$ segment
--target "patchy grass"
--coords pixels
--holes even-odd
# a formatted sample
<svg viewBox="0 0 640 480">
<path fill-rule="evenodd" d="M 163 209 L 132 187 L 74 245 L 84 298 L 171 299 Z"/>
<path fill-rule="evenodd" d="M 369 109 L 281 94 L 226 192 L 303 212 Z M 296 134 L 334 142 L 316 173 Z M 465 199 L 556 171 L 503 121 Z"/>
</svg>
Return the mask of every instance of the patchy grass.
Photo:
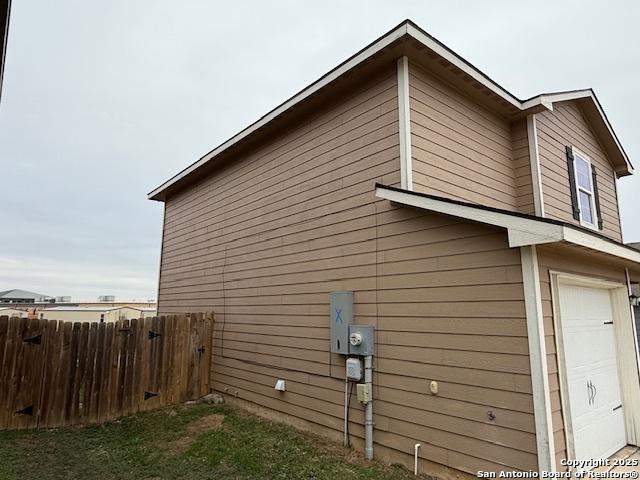
<svg viewBox="0 0 640 480">
<path fill-rule="evenodd" d="M 377 463 L 366 463 L 354 452 L 317 437 L 301 433 L 289 427 L 265 421 L 228 406 L 195 405 L 188 407 L 178 407 L 143 413 L 99 426 L 67 428 L 38 431 L 0 431 L 0 479 L 7 480 L 131 479 L 163 480 L 186 479 L 242 480 L 247 479 L 380 479 L 395 480 L 416 478 L 402 467 L 392 467 Z"/>
</svg>

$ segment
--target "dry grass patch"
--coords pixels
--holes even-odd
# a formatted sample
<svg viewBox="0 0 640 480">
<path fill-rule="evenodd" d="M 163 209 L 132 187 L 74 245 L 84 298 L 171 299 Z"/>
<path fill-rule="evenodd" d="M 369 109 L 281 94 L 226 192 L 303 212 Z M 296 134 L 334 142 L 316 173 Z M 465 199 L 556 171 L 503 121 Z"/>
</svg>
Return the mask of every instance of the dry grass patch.
<svg viewBox="0 0 640 480">
<path fill-rule="evenodd" d="M 219 430 L 222 426 L 225 416 L 222 414 L 214 414 L 202 417 L 201 417 L 194 420 L 187 426 L 185 435 L 169 443 L 164 450 L 170 455 L 177 455 L 187 450 L 191 445 L 197 441 L 200 436 L 207 432 Z"/>
</svg>

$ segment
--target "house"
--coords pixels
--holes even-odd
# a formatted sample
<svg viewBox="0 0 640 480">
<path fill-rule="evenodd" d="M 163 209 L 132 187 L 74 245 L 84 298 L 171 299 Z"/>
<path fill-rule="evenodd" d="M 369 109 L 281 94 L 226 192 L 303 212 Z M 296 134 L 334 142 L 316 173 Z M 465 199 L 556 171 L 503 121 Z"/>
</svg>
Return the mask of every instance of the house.
<svg viewBox="0 0 640 480">
<path fill-rule="evenodd" d="M 411 22 L 407 20 L 151 192 L 148 198 L 165 203 L 158 304 L 159 313 L 215 311 L 216 327 L 212 385 L 237 403 L 337 440 L 344 437 L 345 356 L 330 352 L 330 293 L 353 292 L 354 323 L 374 326 L 373 402 L 364 407 L 349 395 L 348 437 L 355 448 L 364 449 L 366 432 L 373 432 L 373 456 L 412 467 L 416 453 L 420 472 L 456 479 L 479 472 L 566 470 L 566 460 L 608 457 L 627 444 L 640 445 L 640 393 L 628 284 L 640 280 L 640 252 L 622 244 L 616 182 L 634 170 L 592 89 L 543 94 L 522 101 Z M 373 410 L 373 427 L 364 425 L 365 414 Z"/>
<path fill-rule="evenodd" d="M 0 304 L 25 304 L 50 303 L 55 302 L 54 297 L 48 296 L 46 295 L 19 289 L 10 289 L 12 290 L 0 291 Z"/>
<path fill-rule="evenodd" d="M 6 55 L 6 51 L 8 40 L 9 20 L 10 16 L 11 0 L 0 0 L 0 98 L 1 100 L 3 78 Z"/>
<path fill-rule="evenodd" d="M 116 308 L 129 307 L 147 312 L 156 311 L 156 304 L 154 299 L 148 299 L 144 301 L 134 299 L 130 300 L 116 300 L 115 296 L 109 295 L 99 296 L 97 301 L 87 300 L 76 300 L 72 302 L 72 296 L 56 296 L 56 297 L 18 289 L 12 289 L 0 292 L 0 305 L 7 304 L 20 304 L 20 308 L 33 307 L 39 310 L 55 307 L 98 307 L 103 310 L 109 307 Z"/>
<path fill-rule="evenodd" d="M 9 307 L 6 307 L 0 306 L 0 317 L 4 316 L 13 317 L 25 318 L 28 316 L 28 312 L 25 310 L 18 309 Z"/>
<path fill-rule="evenodd" d="M 127 307 L 114 307 L 64 306 L 57 306 L 49 308 L 38 310 L 38 317 L 52 320 L 67 321 L 94 322 L 114 322 L 118 320 L 128 320 L 136 318 L 145 318 L 155 316 L 156 312 L 155 308 L 143 308 L 143 309 Z"/>
</svg>

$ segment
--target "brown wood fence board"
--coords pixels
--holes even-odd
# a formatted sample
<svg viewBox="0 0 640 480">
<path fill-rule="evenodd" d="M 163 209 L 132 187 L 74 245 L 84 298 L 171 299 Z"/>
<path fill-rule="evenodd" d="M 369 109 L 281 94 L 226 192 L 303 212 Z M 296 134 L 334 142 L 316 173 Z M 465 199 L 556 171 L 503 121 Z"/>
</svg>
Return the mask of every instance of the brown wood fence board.
<svg viewBox="0 0 640 480">
<path fill-rule="evenodd" d="M 79 423 L 83 423 L 88 420 L 88 415 L 86 402 L 85 400 L 87 379 L 90 375 L 90 367 L 88 359 L 89 355 L 89 346 L 90 324 L 87 322 L 83 322 L 81 326 L 81 347 L 79 351 L 78 360 L 79 380 L 78 389 L 75 400 L 78 413 Z"/>
<path fill-rule="evenodd" d="M 72 421 L 77 418 L 78 403 L 77 400 L 77 392 L 79 389 L 79 375 L 78 361 L 80 338 L 81 323 L 73 323 L 69 353 L 69 364 L 67 372 L 66 385 L 68 395 L 64 407 L 64 413 L 65 421 L 69 424 L 76 423 Z"/>
<path fill-rule="evenodd" d="M 137 330 L 135 349 L 135 364 L 132 397 L 132 410 L 135 412 L 141 411 L 142 403 L 143 390 L 141 381 L 142 377 L 142 371 L 145 364 L 144 352 L 145 342 L 147 341 L 148 335 L 145 327 L 145 323 L 144 319 L 139 319 L 137 325 Z"/>
<path fill-rule="evenodd" d="M 99 421 L 105 421 L 111 418 L 110 410 L 111 406 L 110 402 L 111 398 L 111 386 L 110 382 L 111 378 L 112 361 L 111 357 L 113 345 L 114 328 L 114 324 L 110 322 L 106 324 L 105 333 L 105 339 L 103 357 L 103 362 L 104 368 L 102 382 L 102 397 L 100 407 L 100 416 Z"/>
<path fill-rule="evenodd" d="M 2 370 L 4 362 L 4 355 L 6 347 L 7 339 L 7 333 L 9 325 L 9 316 L 0 316 L 0 392 L 6 392 L 6 387 L 3 381 Z M 3 413 L 1 409 L 1 399 L 0 401 L 0 425 L 2 425 Z"/>
<path fill-rule="evenodd" d="M 84 397 L 85 417 L 87 422 L 92 423 L 96 421 L 95 395 L 94 392 L 95 384 L 94 379 L 96 371 L 96 357 L 98 338 L 98 323 L 91 323 L 89 326 L 89 345 L 87 349 L 87 359 L 86 368 L 87 374 L 84 385 Z"/>
<path fill-rule="evenodd" d="M 41 344 L 44 327 L 44 322 L 39 320 L 29 321 L 25 319 L 21 323 L 22 339 L 16 360 L 16 366 L 14 370 L 14 383 L 12 387 L 15 391 L 12 402 L 11 411 L 14 412 L 11 424 L 12 428 L 26 428 L 35 427 L 37 419 L 37 410 L 39 402 L 39 381 L 41 377 L 42 360 L 41 355 L 42 351 Z"/>
<path fill-rule="evenodd" d="M 144 399 L 144 393 L 147 389 L 149 382 L 149 368 L 150 366 L 149 353 L 151 345 L 148 337 L 149 333 L 152 329 L 152 318 L 145 318 L 142 323 L 142 331 L 140 353 L 140 374 L 138 394 L 138 410 L 144 410 L 148 409 L 147 403 Z"/>
<path fill-rule="evenodd" d="M 111 357 L 110 387 L 109 391 L 110 401 L 110 418 L 116 418 L 118 411 L 117 401 L 119 388 L 120 370 L 120 364 L 119 366 L 121 346 L 123 341 L 123 338 L 120 330 L 122 327 L 122 321 L 117 321 L 114 326 L 112 351 L 110 355 Z"/>
<path fill-rule="evenodd" d="M 63 328 L 61 349 L 60 358 L 60 366 L 58 372 L 56 383 L 56 399 L 55 408 L 56 424 L 63 425 L 68 424 L 65 414 L 65 407 L 69 397 L 68 384 L 69 373 L 71 362 L 71 347 L 73 323 L 63 323 Z"/>
<path fill-rule="evenodd" d="M 4 324 L 5 334 L 3 344 L 3 354 L 0 365 L 0 392 L 3 392 L 0 396 L 0 425 L 7 425 L 8 419 L 8 404 L 11 370 L 11 364 L 13 357 L 13 343 L 15 340 L 15 334 L 16 324 L 9 317 L 5 316 L 0 318 L 0 323 Z"/>
<path fill-rule="evenodd" d="M 38 335 L 40 343 L 32 344 L 32 348 L 30 348 L 30 356 L 27 360 L 29 368 L 28 381 L 26 386 L 30 393 L 24 398 L 29 398 L 29 402 L 33 407 L 33 413 L 29 420 L 29 427 L 33 428 L 37 427 L 39 414 L 41 407 L 41 403 L 44 369 L 44 363 L 46 351 L 46 347 L 47 333 L 49 321 L 46 319 L 41 319 L 37 321 L 37 328 L 33 333 L 33 338 L 37 340 Z"/>
<path fill-rule="evenodd" d="M 151 409 L 155 407 L 157 401 L 155 397 L 148 396 L 157 392 L 155 381 L 156 377 L 156 366 L 159 338 L 149 338 L 149 334 L 157 333 L 160 320 L 158 317 L 153 317 L 150 322 L 147 329 L 147 342 L 145 342 L 145 358 L 144 360 L 146 368 L 146 381 L 143 393 L 143 400 L 145 409 Z"/>
<path fill-rule="evenodd" d="M 193 316 L 189 314 L 188 321 L 185 322 L 181 322 L 181 331 L 180 335 L 184 338 L 185 344 L 181 357 L 181 372 L 180 376 L 181 386 L 181 401 L 185 401 L 189 397 L 188 393 L 189 379 L 187 373 L 189 369 L 190 352 L 193 347 L 192 342 L 192 337 L 191 333 L 192 321 Z"/>
<path fill-rule="evenodd" d="M 119 343 L 119 359 L 118 376 L 117 393 L 116 404 L 117 412 L 124 413 L 124 394 L 126 369 L 128 338 L 130 330 L 128 320 L 122 320 L 118 335 L 120 340 Z"/>
<path fill-rule="evenodd" d="M 185 340 L 182 331 L 182 324 L 186 319 L 175 319 L 174 324 L 174 348 L 177 354 L 172 358 L 173 379 L 171 384 L 173 402 L 178 403 L 182 401 L 181 388 L 182 362 L 181 364 L 182 353 L 186 347 L 185 346 Z"/>
<path fill-rule="evenodd" d="M 93 410 L 90 415 L 94 420 L 95 422 L 99 422 L 101 418 L 101 408 L 103 408 L 103 381 L 105 368 L 105 347 L 106 323 L 98 323 L 97 330 L 96 355 L 95 366 L 95 371 L 92 388 L 92 406 Z"/>
<path fill-rule="evenodd" d="M 11 376 L 9 406 L 10 420 L 9 424 L 11 428 L 19 428 L 22 426 L 17 411 L 23 407 L 18 401 L 19 391 L 22 386 L 21 381 L 23 374 L 23 370 L 25 366 L 23 359 L 25 355 L 25 345 L 24 340 L 28 334 L 29 323 L 27 318 L 19 318 L 18 338 L 15 344 L 12 366 L 12 372 Z"/>
<path fill-rule="evenodd" d="M 158 395 L 150 399 L 150 408 L 156 408 L 167 401 L 162 387 L 162 379 L 163 357 L 164 345 L 166 341 L 166 331 L 164 327 L 166 324 L 166 317 L 163 316 L 154 318 L 154 331 L 160 335 L 160 336 L 151 341 L 154 342 L 153 357 L 153 368 L 151 372 L 153 383 L 152 392 Z"/>
<path fill-rule="evenodd" d="M 170 333 L 167 330 L 167 325 L 168 317 L 164 317 L 159 324 L 159 332 L 162 340 L 158 344 L 159 355 L 156 376 L 156 380 L 158 397 L 157 402 L 163 404 L 168 402 L 165 379 L 165 370 L 167 367 L 168 360 L 167 355 L 168 350 L 167 346 Z"/>
<path fill-rule="evenodd" d="M 135 393 L 135 378 L 136 360 L 141 360 L 136 358 L 136 351 L 138 336 L 140 335 L 138 319 L 131 319 L 131 334 L 129 338 L 127 354 L 127 369 L 128 367 L 126 378 L 126 411 L 129 413 L 133 413 L 138 410 L 133 406 L 138 404 Z"/>
<path fill-rule="evenodd" d="M 195 399 L 209 392 L 209 377 L 212 353 L 213 315 L 191 314 L 118 321 L 114 323 L 60 322 L 55 320 L 0 317 L 0 428 L 47 428 L 68 425 L 102 422 L 140 411 Z"/>
<path fill-rule="evenodd" d="M 173 325 L 173 317 L 168 315 L 163 323 L 163 332 L 164 340 L 163 344 L 164 348 L 163 353 L 161 371 L 161 393 L 163 402 L 171 402 L 172 397 L 171 392 L 170 378 L 171 372 L 171 361 L 173 354 L 173 331 L 172 333 Z"/>
<path fill-rule="evenodd" d="M 40 413 L 37 425 L 44 428 L 54 425 L 52 420 L 55 390 L 55 382 L 60 362 L 59 361 L 61 337 L 61 328 L 56 320 L 50 320 L 48 324 L 46 344 L 45 369 L 44 368 L 43 385 L 41 395 L 41 400 Z"/>
</svg>

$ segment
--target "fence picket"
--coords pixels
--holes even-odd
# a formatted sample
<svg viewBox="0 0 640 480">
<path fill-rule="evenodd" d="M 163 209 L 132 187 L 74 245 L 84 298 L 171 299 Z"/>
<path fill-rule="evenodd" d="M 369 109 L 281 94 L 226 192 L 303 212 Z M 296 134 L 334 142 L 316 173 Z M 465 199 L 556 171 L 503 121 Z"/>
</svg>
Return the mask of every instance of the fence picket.
<svg viewBox="0 0 640 480">
<path fill-rule="evenodd" d="M 0 325 L 4 325 L 3 329 L 5 332 L 3 346 L 3 354 L 0 366 L 0 392 L 4 392 L 0 396 L 0 425 L 7 425 L 8 421 L 8 408 L 7 404 L 9 396 L 11 363 L 13 358 L 13 344 L 15 340 L 15 323 L 7 315 L 0 318 Z"/>
<path fill-rule="evenodd" d="M 106 327 L 105 323 L 98 323 L 97 328 L 96 354 L 95 357 L 95 371 L 92 384 L 92 410 L 90 413 L 90 417 L 95 422 L 100 421 L 100 412 L 103 395 L 102 391 L 105 366 L 104 361 Z"/>
<path fill-rule="evenodd" d="M 55 403 L 55 383 L 57 376 L 60 363 L 59 361 L 61 337 L 61 327 L 56 320 L 49 320 L 45 342 L 46 342 L 46 353 L 42 385 L 40 412 L 38 422 L 39 427 L 47 427 L 54 424 L 52 421 L 53 410 Z"/>
</svg>

